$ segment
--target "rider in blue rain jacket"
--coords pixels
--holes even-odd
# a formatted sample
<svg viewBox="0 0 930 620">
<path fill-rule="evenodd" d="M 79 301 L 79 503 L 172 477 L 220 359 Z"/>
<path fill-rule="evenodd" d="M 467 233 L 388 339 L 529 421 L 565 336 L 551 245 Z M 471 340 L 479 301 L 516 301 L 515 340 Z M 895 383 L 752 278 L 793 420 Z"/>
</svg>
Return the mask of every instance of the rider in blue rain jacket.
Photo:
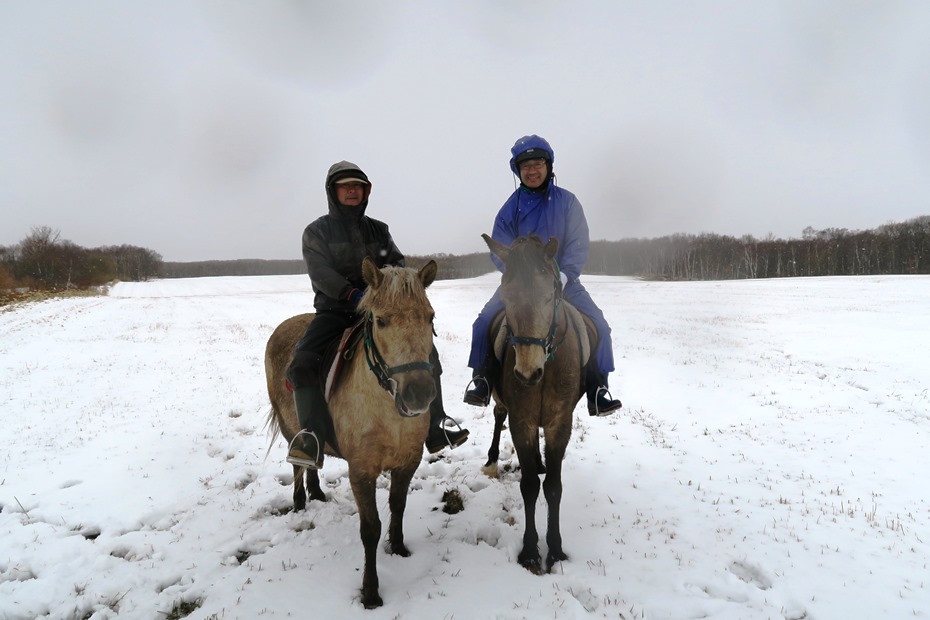
<svg viewBox="0 0 930 620">
<path fill-rule="evenodd" d="M 517 237 L 534 234 L 544 240 L 555 237 L 560 241 L 556 258 L 560 269 L 564 298 L 595 322 L 599 337 L 593 359 L 587 368 L 586 387 L 589 414 L 597 416 L 606 415 L 621 408 L 621 402 L 612 398 L 607 388 L 607 376 L 614 368 L 610 329 L 605 317 L 579 280 L 589 254 L 589 230 L 582 206 L 573 193 L 556 185 L 553 169 L 554 153 L 547 140 L 535 135 L 519 138 L 512 148 L 511 169 L 522 181 L 496 215 L 492 237 L 508 247 Z M 466 403 L 484 407 L 489 403 L 491 388 L 488 379 L 495 360 L 488 341 L 491 321 L 503 308 L 498 289 L 486 304 L 473 324 L 472 347 L 468 365 L 473 369 L 473 379 L 464 399 Z M 501 261 L 492 253 L 491 257 L 499 271 L 504 269 Z"/>
</svg>

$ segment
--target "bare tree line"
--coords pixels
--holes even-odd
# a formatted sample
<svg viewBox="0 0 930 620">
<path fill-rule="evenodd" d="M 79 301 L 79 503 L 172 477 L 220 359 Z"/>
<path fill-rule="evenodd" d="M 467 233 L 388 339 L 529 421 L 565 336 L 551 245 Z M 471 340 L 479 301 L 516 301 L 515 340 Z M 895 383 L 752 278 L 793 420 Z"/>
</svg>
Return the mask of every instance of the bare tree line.
<svg viewBox="0 0 930 620">
<path fill-rule="evenodd" d="M 832 228 L 821 230 L 806 227 L 800 239 L 733 237 L 708 233 L 696 235 L 677 234 L 658 238 L 592 242 L 586 274 L 623 275 L 670 280 L 707 280 L 842 275 L 930 274 L 930 216 L 923 216 L 900 223 L 889 223 L 872 230 L 856 231 Z M 87 249 L 60 238 L 60 232 L 44 226 L 34 228 L 22 242 L 10 247 L 0 246 L 0 292 L 23 288 L 54 291 L 97 286 L 116 280 L 142 281 L 154 278 L 299 274 L 306 272 L 302 259 L 272 260 L 243 259 L 226 261 L 164 262 L 156 251 L 129 245 L 109 246 Z M 432 258 L 439 264 L 439 279 L 473 278 L 495 269 L 486 252 L 461 255 L 438 254 L 408 257 L 407 264 L 416 268 Z"/>
<path fill-rule="evenodd" d="M 60 239 L 60 232 L 49 227 L 34 227 L 30 234 L 19 243 L 10 247 L 0 246 L 0 290 L 23 288 L 35 290 L 56 291 L 88 288 L 105 284 L 114 280 L 139 281 L 157 277 L 161 259 L 160 255 L 148 249 L 128 245 L 110 246 L 88 249 L 77 245 L 70 241 Z"/>
<path fill-rule="evenodd" d="M 696 235 L 675 235 L 652 239 L 629 239 L 621 241 L 593 241 L 586 272 L 610 275 L 631 275 L 670 280 L 702 280 L 847 275 L 930 274 L 930 216 L 923 216 L 901 223 L 890 223 L 869 231 L 853 231 L 833 228 L 818 230 L 808 227 L 803 231 L 801 239 L 777 239 L 770 236 L 760 240 L 750 236 L 738 238 L 707 233 Z"/>
</svg>

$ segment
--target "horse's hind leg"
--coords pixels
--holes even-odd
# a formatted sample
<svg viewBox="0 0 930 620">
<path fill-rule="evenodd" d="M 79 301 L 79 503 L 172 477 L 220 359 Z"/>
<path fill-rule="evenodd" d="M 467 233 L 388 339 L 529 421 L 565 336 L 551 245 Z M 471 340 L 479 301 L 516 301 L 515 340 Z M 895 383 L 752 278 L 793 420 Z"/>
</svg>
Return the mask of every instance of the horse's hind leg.
<svg viewBox="0 0 930 620">
<path fill-rule="evenodd" d="M 388 532 L 389 546 L 390 553 L 406 557 L 411 555 L 404 542 L 403 521 L 408 496 L 409 486 L 418 465 L 416 461 L 411 465 L 392 470 L 389 500 L 390 512 L 390 520 Z"/>
<path fill-rule="evenodd" d="M 307 495 L 304 489 L 304 468 L 300 466 L 294 465 L 293 470 L 294 477 L 293 482 L 293 502 L 295 511 L 301 511 L 305 509 Z"/>
<path fill-rule="evenodd" d="M 384 604 L 378 592 L 379 584 L 376 562 L 377 552 L 377 544 L 381 534 L 381 524 L 376 503 L 375 482 L 375 475 L 360 475 L 352 472 L 350 466 L 350 482 L 359 512 L 360 534 L 364 550 L 365 562 L 361 595 L 361 602 L 367 610 L 379 607 Z"/>
<path fill-rule="evenodd" d="M 326 501 L 326 497 L 321 488 L 317 470 L 308 471 L 302 466 L 294 465 L 293 500 L 295 511 L 300 511 L 306 509 L 306 502 L 309 493 L 310 500 Z M 304 486 L 306 483 L 306 491 Z"/>
<path fill-rule="evenodd" d="M 327 500 L 325 495 L 321 488 L 318 470 L 308 470 L 306 474 L 307 479 L 306 481 L 307 491 L 311 500 L 316 500 L 325 502 Z"/>
<path fill-rule="evenodd" d="M 490 476 L 497 476 L 497 463 L 499 459 L 499 448 L 502 431 L 508 414 L 507 408 L 496 402 L 494 409 L 495 422 L 492 440 L 488 453 L 488 459 L 484 467 L 485 473 Z"/>
</svg>

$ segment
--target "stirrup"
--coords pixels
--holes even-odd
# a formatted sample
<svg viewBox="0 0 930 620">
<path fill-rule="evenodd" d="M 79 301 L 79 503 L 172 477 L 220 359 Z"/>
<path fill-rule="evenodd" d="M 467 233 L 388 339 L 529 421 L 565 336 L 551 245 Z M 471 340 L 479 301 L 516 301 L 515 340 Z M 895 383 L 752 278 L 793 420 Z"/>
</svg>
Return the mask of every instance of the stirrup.
<svg viewBox="0 0 930 620">
<path fill-rule="evenodd" d="M 318 437 L 315 432 L 302 430 L 294 436 L 288 446 L 288 454 L 285 461 L 291 464 L 304 467 L 309 470 L 319 470 L 322 466 L 322 446 Z M 301 436 L 305 435 L 313 437 L 316 443 L 316 455 L 310 455 L 304 451 L 306 445 Z M 301 445 L 295 447 L 295 442 L 301 437 Z"/>
<path fill-rule="evenodd" d="M 487 379 L 482 375 L 476 375 L 467 385 L 463 400 L 467 404 L 482 407 L 487 407 L 490 402 L 491 392 L 491 386 Z M 483 382 L 487 393 L 482 397 L 475 393 L 480 389 L 478 381 Z M 467 389 L 472 385 L 476 386 L 471 390 Z"/>
<path fill-rule="evenodd" d="M 468 439 L 469 433 L 468 429 L 463 429 L 457 421 L 447 415 L 446 414 L 437 427 L 442 431 L 442 436 L 446 443 L 440 444 L 430 444 L 428 434 L 426 445 L 427 450 L 430 454 L 434 454 L 440 451 L 446 447 L 453 449 L 461 445 Z M 449 428 L 445 425 L 447 420 L 452 422 L 456 426 L 458 430 L 453 430 L 451 436 Z"/>
<path fill-rule="evenodd" d="M 602 417 L 608 415 L 622 408 L 622 403 L 618 400 L 614 400 L 607 387 L 601 386 L 596 389 L 593 399 L 589 400 L 588 405 L 589 416 Z M 598 400 L 603 397 L 607 402 L 608 406 L 602 409 L 598 407 Z"/>
</svg>

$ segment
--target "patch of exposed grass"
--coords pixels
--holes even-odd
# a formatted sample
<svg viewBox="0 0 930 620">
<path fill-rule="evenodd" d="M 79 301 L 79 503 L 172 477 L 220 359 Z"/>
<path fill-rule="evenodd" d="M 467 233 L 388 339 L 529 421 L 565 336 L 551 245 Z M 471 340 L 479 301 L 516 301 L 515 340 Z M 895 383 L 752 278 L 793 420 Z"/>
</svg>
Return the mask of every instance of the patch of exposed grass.
<svg viewBox="0 0 930 620">
<path fill-rule="evenodd" d="M 455 514 L 464 510 L 464 500 L 458 489 L 452 489 L 445 491 L 442 497 L 443 507 L 443 512 L 450 514 Z"/>
<path fill-rule="evenodd" d="M 109 293 L 109 286 L 102 287 L 94 287 L 87 289 L 72 289 L 61 291 L 51 291 L 33 290 L 22 292 L 18 292 L 14 290 L 8 290 L 0 291 L 0 311 L 5 311 L 20 304 L 43 301 L 51 299 L 83 297 L 104 296 Z"/>
<path fill-rule="evenodd" d="M 203 602 L 202 599 L 197 599 L 193 601 L 180 601 L 176 603 L 172 610 L 165 615 L 166 620 L 179 620 L 182 618 L 186 617 L 201 607 Z"/>
</svg>

